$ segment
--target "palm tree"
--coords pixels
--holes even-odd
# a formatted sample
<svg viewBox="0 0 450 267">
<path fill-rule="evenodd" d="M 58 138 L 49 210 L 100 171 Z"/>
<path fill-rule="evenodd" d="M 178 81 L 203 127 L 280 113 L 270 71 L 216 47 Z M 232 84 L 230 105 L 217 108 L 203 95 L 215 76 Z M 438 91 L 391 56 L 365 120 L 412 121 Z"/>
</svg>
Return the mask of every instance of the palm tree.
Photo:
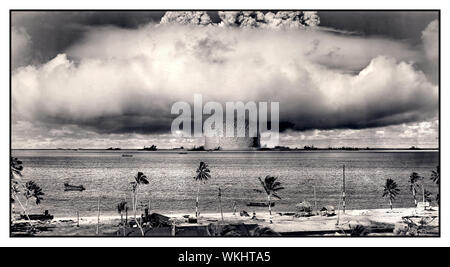
<svg viewBox="0 0 450 267">
<path fill-rule="evenodd" d="M 272 196 L 281 199 L 277 194 L 277 191 L 284 189 L 284 187 L 281 187 L 281 182 L 277 181 L 278 177 L 270 176 L 269 175 L 265 177 L 264 182 L 259 176 L 258 179 L 266 194 L 267 194 L 268 202 L 269 213 L 270 223 L 272 223 L 271 198 Z"/>
<path fill-rule="evenodd" d="M 11 194 L 12 198 L 11 199 L 11 203 L 13 203 L 16 199 L 17 201 L 24 212 L 28 220 L 30 225 L 32 226 L 30 217 L 29 216 L 27 210 L 22 204 L 20 200 L 19 195 L 20 191 L 19 186 L 24 187 L 23 184 L 20 184 L 20 180 L 17 179 L 22 176 L 22 172 L 23 168 L 22 163 L 18 158 L 12 157 L 10 159 L 10 166 Z"/>
<path fill-rule="evenodd" d="M 144 233 L 142 227 L 140 223 L 137 219 L 136 217 L 137 207 L 137 203 L 138 191 L 140 186 L 143 185 L 149 184 L 149 180 L 148 179 L 142 172 L 138 172 L 136 176 L 134 177 L 135 179 L 135 181 L 131 182 L 132 187 L 133 199 L 132 197 L 133 203 L 134 218 L 136 223 L 140 229 L 141 231 L 141 233 L 144 237 Z"/>
<path fill-rule="evenodd" d="M 439 185 L 440 183 L 440 166 L 437 166 L 436 169 L 431 171 L 432 173 L 430 178 L 435 184 Z M 440 195 L 438 192 L 436 195 L 436 201 L 439 205 L 440 199 Z"/>
<path fill-rule="evenodd" d="M 382 197 L 388 197 L 389 199 L 390 207 L 392 211 L 393 208 L 393 202 L 398 194 L 399 194 L 400 190 L 398 187 L 397 183 L 392 179 L 388 178 L 386 181 L 386 183 L 384 186 Z"/>
<path fill-rule="evenodd" d="M 18 160 L 18 158 L 12 157 L 11 158 L 11 171 L 10 178 L 13 179 L 15 178 L 15 174 L 16 175 L 20 177 L 22 176 L 22 175 L 21 171 L 23 170 L 22 161 Z"/>
<path fill-rule="evenodd" d="M 125 210 L 126 212 L 127 208 L 128 210 L 127 203 L 126 201 L 121 201 L 117 206 L 118 213 L 120 214 L 121 218 L 121 223 L 123 228 L 123 232 L 124 236 L 126 235 L 125 232 L 125 225 L 123 221 L 123 214 Z"/>
<path fill-rule="evenodd" d="M 440 166 L 438 166 L 437 165 L 436 170 L 432 170 L 431 172 L 432 172 L 430 179 L 435 183 L 439 185 L 440 181 Z"/>
<path fill-rule="evenodd" d="M 415 206 L 417 206 L 417 201 L 416 196 L 417 190 L 419 186 L 419 181 L 420 181 L 424 178 L 420 176 L 419 177 L 418 173 L 414 172 L 412 172 L 409 178 L 410 188 L 411 191 L 413 195 Z"/>
<path fill-rule="evenodd" d="M 200 162 L 199 166 L 196 171 L 197 175 L 193 179 L 197 181 L 197 186 L 196 205 L 196 214 L 195 212 L 196 218 L 198 218 L 199 213 L 198 211 L 200 183 L 201 182 L 203 181 L 205 183 L 210 177 L 211 179 L 210 172 L 210 171 L 207 164 L 206 163 L 202 161 L 203 162 Z"/>
<path fill-rule="evenodd" d="M 45 195 L 42 191 L 41 187 L 37 185 L 34 181 L 27 181 L 25 185 L 25 190 L 24 194 L 26 199 L 26 203 L 25 207 L 27 208 L 28 206 L 28 200 L 32 198 L 35 198 L 35 201 L 36 205 L 39 205 L 43 199 L 43 197 L 41 196 Z"/>
</svg>

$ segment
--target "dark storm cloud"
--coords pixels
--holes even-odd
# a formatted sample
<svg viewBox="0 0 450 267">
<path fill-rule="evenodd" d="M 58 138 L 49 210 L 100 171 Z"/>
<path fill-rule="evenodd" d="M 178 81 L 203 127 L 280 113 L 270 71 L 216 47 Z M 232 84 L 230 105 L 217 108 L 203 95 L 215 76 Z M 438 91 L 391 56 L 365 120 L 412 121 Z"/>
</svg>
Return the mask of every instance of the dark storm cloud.
<svg viewBox="0 0 450 267">
<path fill-rule="evenodd" d="M 92 27 L 109 25 L 113 25 L 117 27 L 131 29 L 153 21 L 157 23 L 164 12 L 153 11 L 149 12 L 141 11 L 118 12 L 112 11 L 93 12 L 87 11 L 80 12 L 62 11 L 49 12 L 27 11 L 14 11 L 11 18 L 12 22 L 13 33 L 21 31 L 23 35 L 27 36 L 29 40 L 26 50 L 21 49 L 21 53 L 26 53 L 30 55 L 25 59 L 13 57 L 13 68 L 19 67 L 29 64 L 40 64 L 48 61 L 59 53 L 63 53 L 66 49 L 78 41 Z"/>
<path fill-rule="evenodd" d="M 421 43 L 421 31 L 426 28 L 430 22 L 438 18 L 438 13 L 434 11 L 349 11 L 319 11 L 318 14 L 321 19 L 321 26 L 337 29 L 345 30 L 367 36 L 383 36 L 401 40 L 408 40 L 416 45 Z"/>
</svg>

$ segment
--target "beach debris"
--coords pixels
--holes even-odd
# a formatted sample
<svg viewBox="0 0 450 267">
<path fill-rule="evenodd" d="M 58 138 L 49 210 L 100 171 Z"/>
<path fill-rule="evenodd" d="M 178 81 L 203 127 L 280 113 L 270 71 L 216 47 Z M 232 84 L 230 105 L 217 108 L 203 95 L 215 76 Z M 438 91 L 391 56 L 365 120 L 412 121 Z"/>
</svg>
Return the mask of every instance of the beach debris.
<svg viewBox="0 0 450 267">
<path fill-rule="evenodd" d="M 30 220 L 34 220 L 43 221 L 51 220 L 55 217 L 54 216 L 49 214 L 48 210 L 46 210 L 45 209 L 44 214 L 29 214 L 28 216 L 24 215 L 21 215 L 20 218 L 21 219 L 25 220 L 29 218 Z"/>
<path fill-rule="evenodd" d="M 411 216 L 406 216 L 402 217 L 403 222 L 406 224 L 406 230 L 401 231 L 398 228 L 396 233 L 394 231 L 394 234 L 400 235 L 411 236 L 427 235 L 434 232 L 438 227 L 431 225 L 430 224 L 439 216 L 420 216 L 415 215 Z"/>
<path fill-rule="evenodd" d="M 364 210 L 360 212 L 360 215 L 371 215 L 372 213 L 368 210 Z"/>
<path fill-rule="evenodd" d="M 312 213 L 313 209 L 312 205 L 308 201 L 304 201 L 299 203 L 298 203 L 295 205 L 296 209 L 296 214 L 293 216 L 298 217 L 308 217 L 313 215 Z"/>
<path fill-rule="evenodd" d="M 188 218 L 188 223 L 197 223 L 198 222 L 197 218 Z"/>
<path fill-rule="evenodd" d="M 250 217 L 250 215 L 248 214 L 249 213 L 244 210 L 243 209 L 240 213 L 240 216 L 246 217 Z"/>
<path fill-rule="evenodd" d="M 426 202 L 427 201 L 423 202 L 418 202 L 417 205 L 417 209 L 420 210 L 424 210 L 431 209 L 431 205 L 430 202 Z"/>
<path fill-rule="evenodd" d="M 257 224 L 250 224 L 239 223 L 235 224 L 228 224 L 224 225 L 216 224 L 209 224 L 208 229 L 209 233 L 213 236 L 253 236 L 254 232 L 254 230 L 259 227 L 258 226 Z"/>
<path fill-rule="evenodd" d="M 171 220 L 170 222 L 170 217 L 165 216 L 157 213 L 153 213 L 143 218 L 143 222 L 148 224 L 149 225 L 154 228 L 163 227 L 167 227 L 172 225 Z"/>
<path fill-rule="evenodd" d="M 322 207 L 322 209 L 320 211 L 321 215 L 324 216 L 334 216 L 336 215 L 334 206 L 329 205 Z"/>
<path fill-rule="evenodd" d="M 262 227 L 264 228 L 257 227 L 253 232 L 252 236 L 281 236 L 281 234 L 268 227 Z"/>
<path fill-rule="evenodd" d="M 82 191 L 86 190 L 84 186 L 82 185 L 72 185 L 68 183 L 64 183 L 64 191 Z"/>
</svg>

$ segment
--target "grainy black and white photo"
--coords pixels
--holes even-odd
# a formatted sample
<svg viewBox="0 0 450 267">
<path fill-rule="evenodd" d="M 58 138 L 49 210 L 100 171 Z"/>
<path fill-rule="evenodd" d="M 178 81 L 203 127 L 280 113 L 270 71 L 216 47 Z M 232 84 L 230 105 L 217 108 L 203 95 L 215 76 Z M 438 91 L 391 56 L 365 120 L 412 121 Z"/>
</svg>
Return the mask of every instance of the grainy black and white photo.
<svg viewBox="0 0 450 267">
<path fill-rule="evenodd" d="M 440 10 L 434 10 L 166 10 L 47 10 L 10 10 L 10 236 L 55 237 L 287 237 L 409 237 L 440 236 Z"/>
</svg>

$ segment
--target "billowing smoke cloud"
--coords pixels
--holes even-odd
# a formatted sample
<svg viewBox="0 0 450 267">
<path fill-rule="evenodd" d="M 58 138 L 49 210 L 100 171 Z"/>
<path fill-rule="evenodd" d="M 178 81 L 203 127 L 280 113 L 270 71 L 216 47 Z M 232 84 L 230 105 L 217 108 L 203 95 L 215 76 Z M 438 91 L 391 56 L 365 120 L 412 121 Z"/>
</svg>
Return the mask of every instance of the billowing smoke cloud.
<svg viewBox="0 0 450 267">
<path fill-rule="evenodd" d="M 211 24 L 212 22 L 210 17 L 206 12 L 202 11 L 170 11 L 165 13 L 165 14 L 161 19 L 160 23 L 162 24 L 173 23 L 184 24 L 207 25 Z"/>
<path fill-rule="evenodd" d="M 308 11 L 280 11 L 275 13 L 271 12 L 264 13 L 260 11 L 219 11 L 218 14 L 221 20 L 221 23 L 213 23 L 209 15 L 203 11 L 173 11 L 165 13 L 161 20 L 161 24 L 173 23 L 178 24 L 210 25 L 226 27 L 259 28 L 282 29 L 304 28 L 310 26 L 316 26 L 320 24 L 320 19 L 316 12 Z"/>
<path fill-rule="evenodd" d="M 224 26 L 246 27 L 259 28 L 269 28 L 273 29 L 288 28 L 303 28 L 309 26 L 316 26 L 321 22 L 316 12 L 288 11 L 280 11 L 276 13 L 271 12 L 265 13 L 258 11 L 219 11 L 219 15 L 222 21 L 219 25 Z"/>
<path fill-rule="evenodd" d="M 100 133 L 157 133 L 169 130 L 173 117 L 170 113 L 171 104 L 177 101 L 192 101 L 194 93 L 202 94 L 205 101 L 279 101 L 282 127 L 299 130 L 352 128 L 356 129 L 389 125 L 422 120 L 436 116 L 437 108 L 438 90 L 415 64 L 421 57 L 420 52 L 403 43 L 379 38 L 364 38 L 341 35 L 315 30 L 289 29 L 276 31 L 263 27 L 241 29 L 236 27 L 199 27 L 190 23 L 187 25 L 172 24 L 164 25 L 149 25 L 136 29 L 128 30 L 111 27 L 93 28 L 87 36 L 64 53 L 42 65 L 19 68 L 14 71 L 12 79 L 13 120 L 53 125 L 74 125 Z M 194 14 L 185 20 L 204 25 L 203 15 Z"/>
</svg>

